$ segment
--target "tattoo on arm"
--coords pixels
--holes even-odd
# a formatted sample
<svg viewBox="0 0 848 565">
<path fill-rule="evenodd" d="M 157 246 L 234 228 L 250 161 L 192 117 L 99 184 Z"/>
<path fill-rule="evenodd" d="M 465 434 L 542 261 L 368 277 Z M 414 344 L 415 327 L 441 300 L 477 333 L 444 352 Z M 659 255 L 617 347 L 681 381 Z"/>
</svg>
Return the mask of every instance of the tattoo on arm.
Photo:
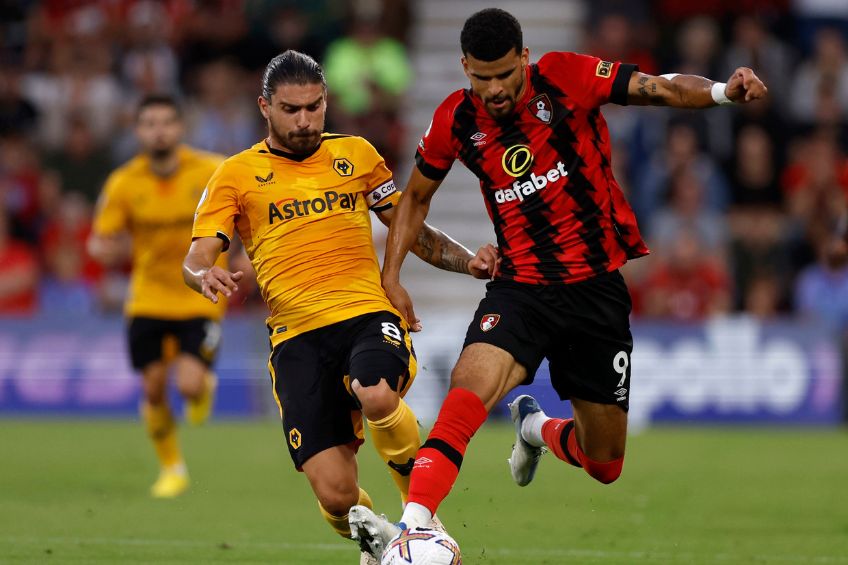
<svg viewBox="0 0 848 565">
<path fill-rule="evenodd" d="M 434 239 L 426 226 L 419 231 L 414 251 L 422 260 L 432 263 L 434 251 Z"/>
<path fill-rule="evenodd" d="M 418 257 L 438 268 L 456 273 L 470 274 L 468 267 L 468 261 L 474 256 L 469 250 L 442 232 L 425 224 L 418 235 L 413 251 Z"/>
<path fill-rule="evenodd" d="M 652 103 L 661 103 L 663 100 L 662 96 L 657 94 L 657 87 L 656 82 L 651 82 L 648 85 L 649 77 L 647 76 L 643 76 L 638 79 L 638 83 L 640 84 L 639 93 L 642 97 L 649 99 Z"/>
</svg>

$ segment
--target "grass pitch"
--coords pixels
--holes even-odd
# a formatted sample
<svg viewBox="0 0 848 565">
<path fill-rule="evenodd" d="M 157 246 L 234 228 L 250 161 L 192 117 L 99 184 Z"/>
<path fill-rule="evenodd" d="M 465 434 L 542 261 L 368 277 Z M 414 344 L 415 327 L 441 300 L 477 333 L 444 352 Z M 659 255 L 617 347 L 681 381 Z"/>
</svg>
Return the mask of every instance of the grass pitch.
<svg viewBox="0 0 848 565">
<path fill-rule="evenodd" d="M 506 462 L 513 436 L 511 425 L 488 423 L 471 444 L 458 483 L 438 513 L 461 546 L 465 564 L 653 564 L 848 563 L 848 432 L 840 431 L 769 429 L 653 429 L 630 439 L 623 477 L 606 487 L 547 454 L 533 484 L 521 489 L 512 484 Z M 193 484 L 187 495 L 172 501 L 152 500 L 146 492 L 158 471 L 140 423 L 105 421 L 0 421 L 0 563 L 231 563 L 358 564 L 356 546 L 337 538 L 323 522 L 304 477 L 292 470 L 278 422 L 216 423 L 201 429 L 180 429 Z M 361 483 L 370 492 L 378 509 L 398 519 L 399 499 L 368 442 L 360 452 Z"/>
</svg>

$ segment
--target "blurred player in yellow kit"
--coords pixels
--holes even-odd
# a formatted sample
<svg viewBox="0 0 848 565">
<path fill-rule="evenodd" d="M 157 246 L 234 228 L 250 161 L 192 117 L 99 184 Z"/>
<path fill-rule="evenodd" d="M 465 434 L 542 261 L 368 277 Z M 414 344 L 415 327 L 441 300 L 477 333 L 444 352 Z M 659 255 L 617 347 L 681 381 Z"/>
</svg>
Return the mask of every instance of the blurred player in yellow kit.
<svg viewBox="0 0 848 565">
<path fill-rule="evenodd" d="M 126 259 L 131 241 L 132 275 L 125 311 L 128 321 L 129 349 L 133 367 L 143 375 L 143 399 L 141 413 L 160 462 L 160 475 L 150 490 L 153 497 L 166 498 L 177 496 L 189 487 L 189 478 L 177 438 L 176 423 L 166 395 L 169 370 L 173 369 L 179 391 L 186 400 L 186 420 L 199 425 L 209 417 L 217 381 L 210 369 L 220 342 L 220 321 L 225 309 L 225 302 L 213 304 L 184 287 L 181 277 L 181 262 L 188 248 L 195 208 L 207 182 L 224 157 L 200 151 L 181 145 L 184 129 L 179 106 L 172 97 L 157 95 L 143 99 L 137 111 L 136 132 L 141 148 L 140 154 L 113 172 L 107 180 L 98 203 L 89 250 L 92 256 L 105 265 L 116 265 Z"/>
<path fill-rule="evenodd" d="M 191 248 L 183 266 L 186 283 L 214 303 L 235 291 L 243 275 L 213 266 L 236 229 L 254 266 L 261 292 L 271 312 L 267 322 L 273 349 L 268 365 L 290 455 L 296 467 L 304 472 L 319 502 L 322 515 L 338 534 L 349 538 L 348 510 L 355 504 L 371 505 L 369 496 L 358 484 L 356 452 L 364 438 L 362 416 L 367 419 L 371 439 L 406 502 L 411 469 L 420 441 L 416 417 L 402 399 L 415 376 L 416 365 L 407 324 L 388 301 L 380 283 L 380 271 L 372 239 L 370 210 L 388 225 L 400 196 L 381 155 L 362 137 L 322 133 L 327 103 L 326 85 L 321 67 L 309 56 L 289 50 L 271 60 L 265 70 L 259 106 L 269 128 L 269 137 L 223 163 L 210 181 L 197 210 Z M 488 245 L 475 255 L 438 230 L 424 224 L 414 250 L 419 257 L 440 268 L 488 279 L 496 263 L 496 250 Z M 365 563 L 375 562 L 364 554 Z"/>
</svg>

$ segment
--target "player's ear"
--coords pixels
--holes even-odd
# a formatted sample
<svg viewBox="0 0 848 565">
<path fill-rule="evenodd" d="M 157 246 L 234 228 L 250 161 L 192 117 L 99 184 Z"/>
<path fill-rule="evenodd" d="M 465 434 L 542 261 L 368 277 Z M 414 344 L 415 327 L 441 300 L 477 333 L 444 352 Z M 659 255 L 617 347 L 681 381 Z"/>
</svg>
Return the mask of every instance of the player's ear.
<svg viewBox="0 0 848 565">
<path fill-rule="evenodd" d="M 529 63 L 529 59 L 530 53 L 529 47 L 524 46 L 522 50 L 520 56 L 522 67 L 526 67 Z"/>
<path fill-rule="evenodd" d="M 461 58 L 461 63 L 466 76 L 468 76 L 468 63 L 467 58 L 463 55 Z"/>
<path fill-rule="evenodd" d="M 269 119 L 269 106 L 268 101 L 263 97 L 265 96 L 260 95 L 257 101 L 260 111 L 262 115 L 265 119 Z"/>
</svg>

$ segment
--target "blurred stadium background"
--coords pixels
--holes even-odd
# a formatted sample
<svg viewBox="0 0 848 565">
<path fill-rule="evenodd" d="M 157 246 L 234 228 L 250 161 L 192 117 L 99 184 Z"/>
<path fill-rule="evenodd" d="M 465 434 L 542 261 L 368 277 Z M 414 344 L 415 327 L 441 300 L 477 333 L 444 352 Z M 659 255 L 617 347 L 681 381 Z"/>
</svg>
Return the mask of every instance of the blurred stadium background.
<svg viewBox="0 0 848 565">
<path fill-rule="evenodd" d="M 127 287 L 127 269 L 103 270 L 85 254 L 93 206 L 106 174 L 134 154 L 133 106 L 145 93 L 176 93 L 185 105 L 189 145 L 232 155 L 265 136 L 256 106 L 261 70 L 272 56 L 288 48 L 304 50 L 324 64 L 331 93 L 328 130 L 363 135 L 383 153 L 401 186 L 409 173 L 416 143 L 442 97 L 466 84 L 459 61 L 458 33 L 467 15 L 494 4 L 518 16 L 533 60 L 549 50 L 573 50 L 638 64 L 645 73 L 692 73 L 723 81 L 739 65 L 752 66 L 771 90 L 766 102 L 699 112 L 607 106 L 616 176 L 629 195 L 653 253 L 624 269 L 634 300 L 632 421 L 635 435 L 624 479 L 609 491 L 551 466 L 537 491 L 510 489 L 504 464 L 512 434 L 507 425 L 492 424 L 466 471 L 498 495 L 478 491 L 466 473 L 445 507 L 446 520 L 472 563 L 848 563 L 845 358 L 848 323 L 848 266 L 829 260 L 827 250 L 848 209 L 848 3 L 843 0 L 533 0 L 504 2 L 469 0 L 5 0 L 0 9 L 0 562 L 350 562 L 347 546 L 331 537 L 313 507 L 305 482 L 290 469 L 269 388 L 264 307 L 253 285 L 244 284 L 225 321 L 217 414 L 224 423 L 191 432 L 184 442 L 194 477 L 214 476 L 168 510 L 144 498 L 154 464 L 137 419 L 139 385 L 127 362 L 121 306 Z M 409 399 L 425 425 L 433 419 L 483 284 L 436 270 L 410 256 L 402 274 L 426 329 L 414 337 L 421 370 Z M 429 220 L 473 249 L 494 239 L 474 177 L 457 163 L 434 200 Z M 560 508 L 530 511 L 515 523 L 497 515 L 503 508 L 562 499 Z M 568 411 L 547 389 L 544 366 L 532 388 L 550 412 Z M 390 504 L 390 488 L 385 480 L 377 501 Z M 538 534 L 537 517 L 560 541 Z M 368 451 L 364 472 L 381 474 Z M 386 232 L 374 226 L 379 250 Z"/>
</svg>

